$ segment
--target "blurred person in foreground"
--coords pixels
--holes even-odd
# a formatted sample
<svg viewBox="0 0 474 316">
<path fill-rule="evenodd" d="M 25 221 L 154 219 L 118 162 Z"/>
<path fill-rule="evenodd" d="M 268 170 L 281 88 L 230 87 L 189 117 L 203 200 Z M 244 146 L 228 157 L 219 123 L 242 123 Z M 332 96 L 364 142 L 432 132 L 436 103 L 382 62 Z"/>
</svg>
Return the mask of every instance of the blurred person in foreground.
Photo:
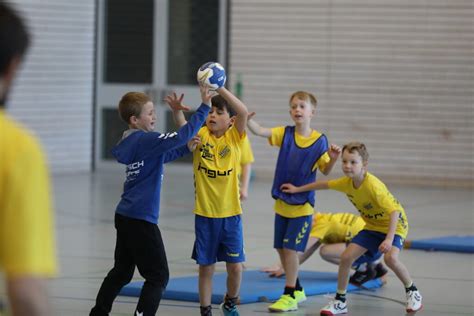
<svg viewBox="0 0 474 316">
<path fill-rule="evenodd" d="M 21 17 L 8 5 L 0 0 L 0 193 L 0 270 L 5 280 L 11 315 L 20 315 L 35 316 L 52 315 L 46 289 L 46 279 L 54 275 L 57 268 L 53 227 L 53 216 L 50 191 L 50 180 L 45 157 L 37 139 L 28 130 L 6 114 L 5 109 L 8 92 L 20 64 L 29 44 L 29 33 Z"/>
</svg>

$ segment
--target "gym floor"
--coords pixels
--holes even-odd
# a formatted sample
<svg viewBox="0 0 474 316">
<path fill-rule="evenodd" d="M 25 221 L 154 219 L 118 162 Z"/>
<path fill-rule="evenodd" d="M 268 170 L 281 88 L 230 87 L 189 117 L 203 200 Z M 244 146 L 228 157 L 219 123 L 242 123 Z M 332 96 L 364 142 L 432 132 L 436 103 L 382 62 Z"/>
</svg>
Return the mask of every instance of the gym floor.
<svg viewBox="0 0 474 316">
<path fill-rule="evenodd" d="M 55 176 L 53 180 L 56 215 L 56 230 L 60 271 L 58 277 L 50 282 L 50 295 L 55 315 L 87 315 L 92 306 L 101 282 L 113 264 L 113 256 L 115 241 L 115 231 L 113 226 L 114 210 L 121 193 L 123 174 L 121 170 L 113 168 L 91 174 L 67 175 Z M 423 296 L 424 310 L 416 315 L 474 315 L 474 256 L 470 254 L 413 250 L 403 250 L 401 256 Z M 432 188 L 389 185 L 389 189 L 405 206 L 410 225 L 408 240 L 457 234 L 474 235 L 474 203 L 472 190 Z M 172 164 L 167 166 L 162 194 L 160 223 L 169 261 L 171 277 L 197 275 L 197 265 L 190 258 L 194 238 L 193 191 L 192 170 L 188 165 Z M 276 262 L 277 254 L 272 247 L 273 229 L 273 201 L 270 195 L 271 180 L 256 180 L 251 183 L 249 199 L 244 202 L 244 234 L 246 249 L 246 269 L 258 269 Z M 404 303 L 405 297 L 403 286 L 393 273 L 389 272 L 386 285 L 374 291 L 361 291 L 348 293 L 349 316 L 393 315 L 405 315 Z M 357 212 L 342 193 L 331 191 L 322 191 L 317 194 L 317 210 L 324 212 Z M 199 303 L 162 300 L 157 315 L 199 315 Z M 279 315 L 319 315 L 319 310 L 334 294 L 329 294 L 308 297 L 307 301 L 301 304 L 296 312 L 283 313 Z M 137 301 L 136 297 L 119 296 L 115 301 L 111 315 L 132 315 Z M 302 265 L 301 269 L 336 272 L 338 267 L 325 262 L 316 254 Z M 239 305 L 241 315 L 268 315 L 267 303 Z M 225 265 L 219 262 L 215 272 L 225 271 Z M 5 289 L 0 287 L 0 296 L 5 297 Z M 220 315 L 216 304 L 213 311 L 215 315 Z M 142 280 L 137 272 L 134 279 Z"/>
</svg>

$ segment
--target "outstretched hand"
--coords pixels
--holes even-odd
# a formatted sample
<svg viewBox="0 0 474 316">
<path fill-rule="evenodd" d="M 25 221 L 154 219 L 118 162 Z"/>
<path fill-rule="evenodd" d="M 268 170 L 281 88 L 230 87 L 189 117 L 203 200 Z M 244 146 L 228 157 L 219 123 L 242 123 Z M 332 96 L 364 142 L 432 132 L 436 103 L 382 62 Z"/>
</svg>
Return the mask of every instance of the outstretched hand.
<svg viewBox="0 0 474 316">
<path fill-rule="evenodd" d="M 190 107 L 186 106 L 182 103 L 184 96 L 184 94 L 181 94 L 179 98 L 175 92 L 171 93 L 173 94 L 167 95 L 164 99 L 164 100 L 169 106 L 173 111 L 180 111 L 178 110 L 185 111 L 189 111 L 190 109 Z"/>
<path fill-rule="evenodd" d="M 290 183 L 285 183 L 280 186 L 280 190 L 285 193 L 289 193 L 294 194 L 292 193 L 297 193 L 297 187 L 293 185 Z"/>
<path fill-rule="evenodd" d="M 256 112 L 249 112 L 247 117 L 247 121 L 253 118 L 256 114 Z"/>
<path fill-rule="evenodd" d="M 329 157 L 334 160 L 338 159 L 338 158 L 341 153 L 341 149 L 338 145 L 332 144 L 331 144 L 329 149 L 328 152 Z"/>
<path fill-rule="evenodd" d="M 194 136 L 187 144 L 188 148 L 192 153 L 200 143 L 201 145 L 201 140 L 199 136 Z"/>
</svg>

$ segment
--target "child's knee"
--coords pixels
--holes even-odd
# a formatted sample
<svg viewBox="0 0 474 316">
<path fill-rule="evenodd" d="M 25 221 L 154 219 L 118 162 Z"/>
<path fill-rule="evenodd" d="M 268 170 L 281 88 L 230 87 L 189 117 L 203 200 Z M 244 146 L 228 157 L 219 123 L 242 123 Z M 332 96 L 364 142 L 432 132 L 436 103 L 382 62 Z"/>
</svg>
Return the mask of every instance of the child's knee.
<svg viewBox="0 0 474 316">
<path fill-rule="evenodd" d="M 243 269 L 242 263 L 228 263 L 227 266 L 227 273 L 230 274 L 237 275 L 242 273 Z"/>
<path fill-rule="evenodd" d="M 319 253 L 322 258 L 326 258 L 328 255 L 328 253 L 326 245 L 322 245 L 319 250 Z"/>
<path fill-rule="evenodd" d="M 387 266 L 391 267 L 395 266 L 398 262 L 398 254 L 394 252 L 390 251 L 384 255 L 384 260 Z"/>
<path fill-rule="evenodd" d="M 344 251 L 341 255 L 341 259 L 340 257 L 341 264 L 352 265 L 352 264 L 355 260 L 355 259 L 351 253 Z"/>
</svg>

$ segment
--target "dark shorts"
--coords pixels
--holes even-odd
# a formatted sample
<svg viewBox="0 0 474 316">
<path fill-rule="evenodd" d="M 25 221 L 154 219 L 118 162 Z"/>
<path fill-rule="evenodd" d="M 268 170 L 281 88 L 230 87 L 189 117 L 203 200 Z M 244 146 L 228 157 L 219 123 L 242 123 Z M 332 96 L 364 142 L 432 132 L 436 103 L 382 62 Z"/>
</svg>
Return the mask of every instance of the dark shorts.
<svg viewBox="0 0 474 316">
<path fill-rule="evenodd" d="M 375 258 L 379 252 L 378 248 L 385 239 L 387 234 L 383 233 L 369 230 L 361 230 L 351 241 L 351 243 L 355 243 L 362 247 L 367 249 L 367 251 L 364 255 L 370 256 Z M 403 247 L 404 240 L 400 235 L 395 235 L 393 240 L 392 245 L 400 249 L 400 251 Z M 380 253 L 379 257 L 382 255 Z"/>
<path fill-rule="evenodd" d="M 293 218 L 284 217 L 278 214 L 275 214 L 274 231 L 274 248 L 279 249 L 284 249 L 282 248 L 291 249 L 300 252 L 304 252 L 305 250 L 311 229 L 312 215 Z"/>
<path fill-rule="evenodd" d="M 193 249 L 192 258 L 200 265 L 208 265 L 216 263 L 218 261 L 222 261 L 230 263 L 237 263 L 245 261 L 244 246 L 243 240 L 241 216 L 240 215 L 224 218 L 211 218 L 195 215 L 195 241 Z"/>
</svg>

